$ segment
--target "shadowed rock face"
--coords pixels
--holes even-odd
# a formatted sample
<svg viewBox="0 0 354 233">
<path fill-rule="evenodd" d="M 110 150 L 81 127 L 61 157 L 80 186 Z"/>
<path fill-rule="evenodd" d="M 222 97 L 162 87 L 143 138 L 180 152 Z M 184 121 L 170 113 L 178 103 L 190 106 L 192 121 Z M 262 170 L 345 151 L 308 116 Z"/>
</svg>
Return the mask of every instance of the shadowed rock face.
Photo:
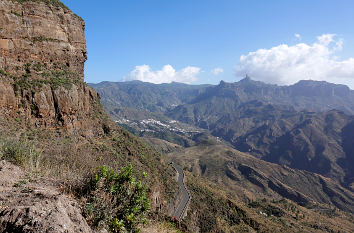
<svg viewBox="0 0 354 233">
<path fill-rule="evenodd" d="M 21 68 L 27 63 L 38 62 L 45 65 L 50 68 L 58 65 L 67 67 L 71 70 L 77 73 L 82 81 L 84 77 L 84 63 L 87 59 L 86 50 L 86 44 L 84 32 L 85 25 L 83 21 L 68 9 L 63 7 L 55 6 L 39 1 L 26 1 L 21 4 L 15 1 L 2 0 L 0 3 L 0 68 L 12 74 L 24 73 L 25 69 Z"/>
</svg>

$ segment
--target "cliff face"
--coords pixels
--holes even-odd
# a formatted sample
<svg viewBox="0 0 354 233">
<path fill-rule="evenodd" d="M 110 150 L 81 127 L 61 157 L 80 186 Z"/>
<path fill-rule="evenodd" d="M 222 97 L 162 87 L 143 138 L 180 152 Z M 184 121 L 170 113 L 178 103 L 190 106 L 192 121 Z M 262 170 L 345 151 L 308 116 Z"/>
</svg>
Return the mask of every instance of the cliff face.
<svg viewBox="0 0 354 233">
<path fill-rule="evenodd" d="M 5 145 L 11 145 L 12 141 L 21 145 L 29 141 L 36 147 L 41 155 L 37 168 L 49 176 L 74 182 L 86 176 L 99 166 L 107 165 L 117 170 L 129 163 L 137 167 L 138 172 L 146 171 L 150 175 L 148 179 L 154 199 L 151 206 L 153 210 L 164 209 L 166 205 L 165 194 L 173 195 L 173 191 L 164 191 L 174 189 L 173 175 L 174 171 L 163 162 L 161 156 L 144 143 L 120 128 L 105 114 L 98 94 L 84 82 L 84 63 L 86 59 L 86 49 L 83 20 L 70 11 L 59 0 L 0 0 L 0 132 L 0 159 Z"/>
<path fill-rule="evenodd" d="M 83 124 L 88 124 L 87 119 L 95 113 L 100 111 L 99 97 L 96 92 L 89 87 L 83 82 L 84 76 L 84 63 L 87 59 L 86 52 L 86 44 L 84 32 L 85 25 L 82 19 L 77 16 L 64 6 L 58 6 L 42 1 L 26 1 L 22 2 L 2 0 L 0 4 L 0 113 L 8 115 L 14 118 L 18 117 L 25 122 L 38 127 L 51 128 L 61 126 L 70 129 L 81 129 Z"/>
<path fill-rule="evenodd" d="M 83 20 L 67 9 L 63 7 L 55 6 L 39 1 L 26 1 L 21 4 L 15 1 L 2 0 L 0 3 L 0 68 L 12 74 L 21 73 L 25 72 L 25 64 L 34 62 L 35 61 L 45 65 L 49 68 L 56 68 L 59 66 L 65 66 L 77 73 L 79 77 L 83 80 L 84 74 L 84 63 L 87 59 L 86 50 L 86 44 L 84 32 L 85 26 Z"/>
</svg>

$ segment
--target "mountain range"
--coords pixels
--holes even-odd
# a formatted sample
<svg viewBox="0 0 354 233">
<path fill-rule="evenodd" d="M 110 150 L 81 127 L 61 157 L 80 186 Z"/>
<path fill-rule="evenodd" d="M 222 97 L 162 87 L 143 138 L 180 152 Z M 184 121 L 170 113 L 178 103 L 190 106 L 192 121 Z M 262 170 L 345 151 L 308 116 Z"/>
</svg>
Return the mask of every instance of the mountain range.
<svg viewBox="0 0 354 233">
<path fill-rule="evenodd" d="M 150 118 L 161 117 L 188 124 L 205 131 L 229 144 L 237 150 L 251 154 L 260 159 L 279 164 L 324 175 L 336 180 L 349 189 L 353 190 L 354 181 L 353 177 L 354 165 L 353 159 L 354 143 L 352 134 L 354 122 L 354 92 L 346 86 L 319 81 L 304 80 L 290 86 L 282 86 L 267 84 L 247 77 L 238 82 L 228 83 L 221 81 L 219 85 L 191 85 L 175 83 L 158 85 L 136 81 L 116 83 L 105 82 L 98 84 L 90 84 L 100 93 L 105 110 L 115 119 L 122 119 L 135 120 L 143 114 L 125 114 L 133 109 L 148 113 Z"/>
<path fill-rule="evenodd" d="M 189 85 L 176 83 L 158 85 L 136 82 L 91 84 L 100 94 L 84 82 L 84 64 L 87 58 L 85 31 L 85 21 L 58 0 L 1 0 L 0 5 L 0 183 L 0 232 L 141 232 L 146 233 L 159 232 L 353 232 L 354 195 L 351 190 L 353 145 L 350 89 L 326 83 L 314 83 L 319 92 L 300 94 L 299 101 L 295 103 L 286 88 L 253 81 L 248 78 L 233 84 L 222 82 L 218 85 Z M 330 88 L 332 95 L 328 101 L 346 113 L 335 110 L 324 104 L 310 105 L 311 101 L 325 102 L 324 96 Z"/>
</svg>

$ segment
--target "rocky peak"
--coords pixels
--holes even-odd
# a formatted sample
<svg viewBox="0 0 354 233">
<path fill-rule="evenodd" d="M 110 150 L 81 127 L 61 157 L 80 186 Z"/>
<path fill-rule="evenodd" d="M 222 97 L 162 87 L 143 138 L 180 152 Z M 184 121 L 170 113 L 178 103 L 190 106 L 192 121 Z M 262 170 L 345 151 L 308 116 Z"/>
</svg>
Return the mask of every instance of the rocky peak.
<svg viewBox="0 0 354 233">
<path fill-rule="evenodd" d="M 242 82 L 249 82 L 253 80 L 247 75 L 241 80 L 239 81 Z"/>
</svg>

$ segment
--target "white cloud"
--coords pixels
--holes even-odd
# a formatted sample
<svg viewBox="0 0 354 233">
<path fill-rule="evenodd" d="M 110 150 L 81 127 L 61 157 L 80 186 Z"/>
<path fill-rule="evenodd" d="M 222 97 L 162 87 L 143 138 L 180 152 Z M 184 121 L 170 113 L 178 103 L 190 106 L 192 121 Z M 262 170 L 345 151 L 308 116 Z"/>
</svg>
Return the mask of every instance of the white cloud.
<svg viewBox="0 0 354 233">
<path fill-rule="evenodd" d="M 200 73 L 201 69 L 197 67 L 192 67 L 190 66 L 186 67 L 179 71 L 177 71 L 170 65 L 165 65 L 161 70 L 153 71 L 151 70 L 150 66 L 146 65 L 142 65 L 140 66 L 136 66 L 134 70 L 130 73 L 129 77 L 122 78 L 124 81 L 137 80 L 145 82 L 149 82 L 157 84 L 166 83 L 176 82 L 187 83 L 194 83 L 197 79 L 197 75 Z"/>
<path fill-rule="evenodd" d="M 214 75 L 217 75 L 224 72 L 225 71 L 221 68 L 220 67 L 216 68 L 212 70 L 211 69 L 211 73 Z"/>
<path fill-rule="evenodd" d="M 292 84 L 302 79 L 322 80 L 330 82 L 346 84 L 353 88 L 354 86 L 354 58 L 350 58 L 345 60 L 340 60 L 335 55 L 338 51 L 342 50 L 343 43 L 343 39 L 338 39 L 335 34 L 327 34 L 317 37 L 317 41 L 311 45 L 301 43 L 291 46 L 284 44 L 268 49 L 260 49 L 256 51 L 240 57 L 240 61 L 236 68 L 236 76 L 245 76 L 247 73 L 253 79 L 276 84 Z"/>
<path fill-rule="evenodd" d="M 303 39 L 302 38 L 300 34 L 297 33 L 293 35 L 299 40 Z"/>
</svg>

